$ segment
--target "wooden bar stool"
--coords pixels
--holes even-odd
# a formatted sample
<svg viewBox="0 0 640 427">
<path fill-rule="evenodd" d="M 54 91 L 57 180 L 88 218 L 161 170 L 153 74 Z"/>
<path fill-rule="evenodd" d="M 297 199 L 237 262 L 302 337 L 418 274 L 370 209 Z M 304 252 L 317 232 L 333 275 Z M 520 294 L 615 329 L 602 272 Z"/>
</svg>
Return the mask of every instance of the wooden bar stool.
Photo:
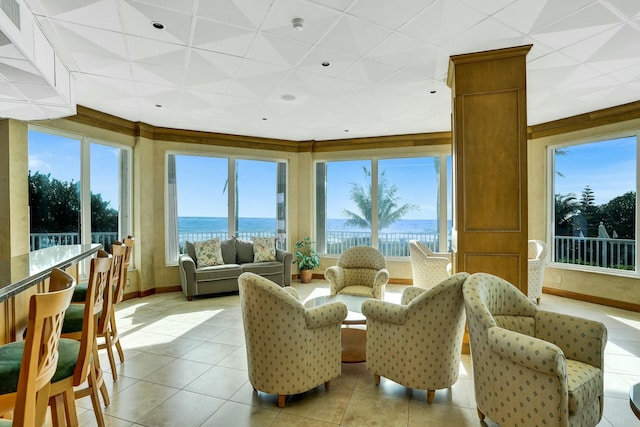
<svg viewBox="0 0 640 427">
<path fill-rule="evenodd" d="M 106 407 L 110 403 L 99 362 L 96 337 L 99 314 L 103 307 L 105 291 L 110 282 L 111 274 L 112 257 L 104 251 L 100 250 L 97 258 L 92 258 L 87 289 L 87 297 L 84 304 L 71 304 L 66 311 L 59 348 L 60 358 L 58 369 L 51 382 L 51 386 L 49 404 L 52 409 L 52 420 L 54 426 L 67 425 L 74 426 L 78 425 L 75 400 L 86 396 L 90 396 L 97 422 L 100 427 L 105 426 L 101 403 L 98 394 L 98 389 L 101 393 Z"/>
<path fill-rule="evenodd" d="M 0 347 L 0 388 L 3 393 L 0 397 L 0 408 L 13 407 L 13 420 L 0 419 L 0 426 L 43 426 L 50 389 L 50 381 L 56 371 L 59 358 L 58 349 L 64 314 L 71 301 L 75 279 L 64 271 L 53 269 L 50 281 L 57 281 L 58 291 L 32 295 L 30 299 L 27 333 L 24 341 L 10 343 Z"/>
<path fill-rule="evenodd" d="M 110 365 L 113 380 L 116 381 L 117 377 L 115 358 L 113 351 L 114 342 L 113 341 L 114 334 L 112 330 L 112 325 L 116 322 L 112 321 L 115 314 L 113 306 L 114 304 L 114 298 L 117 293 L 121 283 L 125 280 L 125 259 L 127 248 L 124 244 L 120 244 L 113 242 L 111 249 L 112 261 L 110 283 L 105 289 L 105 294 L 103 300 L 103 305 L 97 327 L 97 338 L 101 338 L 105 341 L 98 344 L 98 349 L 106 349 Z M 117 345 L 120 345 L 118 341 Z"/>
<path fill-rule="evenodd" d="M 124 354 L 119 340 L 120 338 L 116 325 L 115 306 L 123 300 L 126 285 L 128 277 L 128 271 L 130 266 L 133 247 L 135 243 L 135 238 L 132 236 L 128 236 L 123 242 L 126 247 L 126 251 L 124 260 L 123 275 L 119 281 L 115 291 L 110 320 L 110 332 L 111 336 L 110 340 L 112 346 L 115 345 L 118 352 L 121 363 L 124 362 Z M 114 242 L 115 244 L 120 242 Z"/>
</svg>

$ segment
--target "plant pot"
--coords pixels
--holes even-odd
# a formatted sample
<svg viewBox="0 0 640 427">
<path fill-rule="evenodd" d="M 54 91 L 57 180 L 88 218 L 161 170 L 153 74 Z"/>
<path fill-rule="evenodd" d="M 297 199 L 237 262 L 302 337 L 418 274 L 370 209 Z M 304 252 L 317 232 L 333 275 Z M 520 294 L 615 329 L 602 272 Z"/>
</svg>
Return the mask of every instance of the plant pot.
<svg viewBox="0 0 640 427">
<path fill-rule="evenodd" d="M 312 279 L 312 270 L 310 269 L 299 270 L 300 283 L 310 283 Z"/>
</svg>

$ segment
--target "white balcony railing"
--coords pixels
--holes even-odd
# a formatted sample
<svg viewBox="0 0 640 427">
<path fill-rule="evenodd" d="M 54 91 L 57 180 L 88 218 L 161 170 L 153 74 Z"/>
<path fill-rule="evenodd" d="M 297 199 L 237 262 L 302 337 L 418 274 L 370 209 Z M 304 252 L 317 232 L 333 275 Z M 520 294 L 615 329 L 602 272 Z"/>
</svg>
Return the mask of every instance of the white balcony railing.
<svg viewBox="0 0 640 427">
<path fill-rule="evenodd" d="M 554 240 L 554 261 L 560 263 L 574 264 L 634 271 L 636 267 L 636 245 L 635 240 L 626 239 L 606 238 L 561 236 L 556 236 Z"/>
</svg>

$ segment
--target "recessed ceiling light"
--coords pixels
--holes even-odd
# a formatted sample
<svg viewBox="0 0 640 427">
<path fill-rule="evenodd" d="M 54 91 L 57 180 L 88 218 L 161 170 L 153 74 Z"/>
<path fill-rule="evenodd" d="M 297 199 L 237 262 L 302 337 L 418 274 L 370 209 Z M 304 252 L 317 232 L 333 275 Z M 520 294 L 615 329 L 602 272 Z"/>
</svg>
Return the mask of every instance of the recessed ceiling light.
<svg viewBox="0 0 640 427">
<path fill-rule="evenodd" d="M 345 129 L 344 132 L 349 132 L 349 129 Z"/>
<path fill-rule="evenodd" d="M 281 94 L 281 99 L 285 101 L 292 101 L 296 99 L 296 97 L 294 95 L 290 94 L 283 94 L 282 96 Z"/>
<path fill-rule="evenodd" d="M 268 118 L 264 117 L 263 116 L 262 121 L 267 121 L 267 119 Z"/>
<path fill-rule="evenodd" d="M 160 104 L 155 104 L 155 107 L 160 108 L 163 106 Z"/>
<path fill-rule="evenodd" d="M 324 67 L 326 67 L 330 66 L 330 62 L 329 61 L 325 61 L 320 64 Z"/>
<path fill-rule="evenodd" d="M 302 31 L 304 26 L 304 20 L 301 18 L 297 17 L 297 18 L 292 19 L 292 26 L 294 30 L 298 31 Z"/>
<path fill-rule="evenodd" d="M 154 28 L 158 29 L 162 29 L 166 28 L 163 26 L 165 25 L 160 22 L 156 21 L 152 21 L 151 23 Z"/>
<path fill-rule="evenodd" d="M 432 94 L 434 94 L 438 91 L 434 90 L 431 90 L 430 93 Z"/>
</svg>

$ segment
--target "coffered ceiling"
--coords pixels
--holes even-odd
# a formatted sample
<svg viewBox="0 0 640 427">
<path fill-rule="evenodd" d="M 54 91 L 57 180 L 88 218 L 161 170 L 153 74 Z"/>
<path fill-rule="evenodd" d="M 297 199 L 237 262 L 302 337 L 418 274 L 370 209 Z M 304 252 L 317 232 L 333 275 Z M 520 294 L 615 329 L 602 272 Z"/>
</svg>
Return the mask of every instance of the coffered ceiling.
<svg viewBox="0 0 640 427">
<path fill-rule="evenodd" d="M 527 57 L 528 121 L 531 125 L 633 101 L 640 100 L 640 0 L 164 0 L 25 0 L 53 47 L 76 81 L 76 103 L 130 120 L 160 126 L 293 140 L 321 140 L 450 130 L 450 92 L 445 83 L 450 55 L 528 44 L 534 45 Z M 304 20 L 302 31 L 295 31 L 291 20 L 298 17 Z M 153 28 L 152 22 L 164 24 L 164 29 Z"/>
</svg>

